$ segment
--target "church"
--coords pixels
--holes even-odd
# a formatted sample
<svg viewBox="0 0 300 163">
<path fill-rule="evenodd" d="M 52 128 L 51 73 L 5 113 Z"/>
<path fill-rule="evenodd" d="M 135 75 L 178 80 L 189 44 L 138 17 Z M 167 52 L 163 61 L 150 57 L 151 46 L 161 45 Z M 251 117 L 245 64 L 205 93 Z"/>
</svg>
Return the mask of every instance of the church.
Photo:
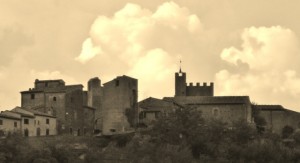
<svg viewBox="0 0 300 163">
<path fill-rule="evenodd" d="M 300 127 L 300 113 L 287 109 L 279 105 L 258 105 L 252 104 L 249 96 L 214 96 L 214 83 L 210 82 L 208 85 L 205 81 L 202 85 L 198 82 L 195 84 L 186 82 L 187 74 L 180 69 L 179 72 L 175 72 L 175 93 L 174 97 L 165 97 L 161 99 L 150 97 L 139 102 L 140 118 L 140 122 L 149 127 L 161 114 L 166 114 L 175 109 L 179 105 L 186 109 L 195 109 L 201 112 L 202 115 L 205 120 L 218 119 L 228 124 L 229 125 L 238 120 L 243 120 L 252 125 L 255 125 L 255 120 L 256 116 L 262 117 L 266 123 L 263 127 L 266 130 L 280 134 L 281 134 L 283 128 L 287 126 L 296 130 Z"/>
</svg>

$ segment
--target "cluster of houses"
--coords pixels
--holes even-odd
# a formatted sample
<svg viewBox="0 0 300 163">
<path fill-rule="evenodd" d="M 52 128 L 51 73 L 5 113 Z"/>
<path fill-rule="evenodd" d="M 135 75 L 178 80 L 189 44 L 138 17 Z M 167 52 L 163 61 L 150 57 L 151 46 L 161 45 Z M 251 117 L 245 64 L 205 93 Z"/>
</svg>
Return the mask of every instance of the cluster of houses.
<svg viewBox="0 0 300 163">
<path fill-rule="evenodd" d="M 11 133 L 19 132 L 23 134 L 23 135 L 27 137 L 30 136 L 41 136 L 56 135 L 57 133 L 56 127 L 57 123 L 56 121 L 56 117 L 49 114 L 30 109 L 19 107 L 17 107 L 9 111 L 2 111 L 0 114 L 0 137 L 3 137 Z"/>
<path fill-rule="evenodd" d="M 171 97 L 165 97 L 161 99 L 150 97 L 138 102 L 138 80 L 124 75 L 102 84 L 100 79 L 96 77 L 89 80 L 87 90 L 83 90 L 83 85 L 66 85 L 63 80 L 35 80 L 34 87 L 21 92 L 21 106 L 8 111 L 2 111 L 0 114 L 0 138 L 12 132 L 19 132 L 25 136 L 41 136 L 67 134 L 80 136 L 81 135 L 91 135 L 96 134 L 107 135 L 125 133 L 134 131 L 136 126 L 150 127 L 162 114 L 167 116 L 171 112 L 178 108 L 188 109 L 192 108 L 197 110 L 202 113 L 203 118 L 208 120 L 214 118 L 220 119 L 230 125 L 233 122 L 241 119 L 251 124 L 255 123 L 254 120 L 256 115 L 262 117 L 265 121 L 264 129 L 281 134 L 283 128 L 287 126 L 297 130 L 300 126 L 300 113 L 285 108 L 280 105 L 253 105 L 250 100 L 249 96 L 214 96 L 214 83 L 209 84 L 205 83 L 187 84 L 186 79 L 186 73 L 180 70 L 175 75 L 175 96 Z"/>
</svg>

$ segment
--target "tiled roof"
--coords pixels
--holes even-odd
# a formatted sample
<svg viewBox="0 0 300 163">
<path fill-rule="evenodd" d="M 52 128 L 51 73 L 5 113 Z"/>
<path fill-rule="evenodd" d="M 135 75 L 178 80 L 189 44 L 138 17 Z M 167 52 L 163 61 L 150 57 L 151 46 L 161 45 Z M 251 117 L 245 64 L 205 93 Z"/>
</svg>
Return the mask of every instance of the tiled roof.
<svg viewBox="0 0 300 163">
<path fill-rule="evenodd" d="M 283 106 L 279 105 L 255 105 L 253 106 L 259 108 L 257 109 L 265 110 L 278 111 L 282 111 L 286 110 Z"/>
<path fill-rule="evenodd" d="M 20 117 L 12 116 L 13 115 L 0 114 L 0 117 L 4 118 L 13 119 L 18 119 L 16 120 L 22 119 Z"/>
<path fill-rule="evenodd" d="M 139 107 L 150 111 L 150 110 L 155 111 L 163 109 L 170 109 L 175 107 L 175 105 L 170 101 L 166 101 L 159 99 L 151 97 L 148 98 L 143 100 L 139 102 Z"/>
<path fill-rule="evenodd" d="M 36 110 L 25 108 L 21 108 L 32 113 L 36 115 L 44 116 L 48 117 L 57 118 L 55 116 L 42 112 Z"/>
<path fill-rule="evenodd" d="M 176 97 L 166 97 L 162 99 L 168 101 L 173 101 L 178 103 L 187 105 L 191 105 L 196 104 L 194 105 L 205 104 L 207 105 L 212 104 L 241 104 L 250 103 L 250 101 L 249 96 L 180 96 Z"/>
</svg>

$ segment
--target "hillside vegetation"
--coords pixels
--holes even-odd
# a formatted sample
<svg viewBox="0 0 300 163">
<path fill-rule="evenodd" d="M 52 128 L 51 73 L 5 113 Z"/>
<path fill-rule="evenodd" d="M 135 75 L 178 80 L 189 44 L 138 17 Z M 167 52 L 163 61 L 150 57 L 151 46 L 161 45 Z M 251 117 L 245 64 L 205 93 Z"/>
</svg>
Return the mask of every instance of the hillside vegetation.
<svg viewBox="0 0 300 163">
<path fill-rule="evenodd" d="M 263 131 L 257 126 L 248 124 L 242 120 L 235 122 L 230 126 L 217 119 L 206 121 L 202 118 L 200 113 L 192 110 L 178 109 L 175 113 L 167 117 L 161 117 L 151 128 L 145 129 L 138 129 L 136 133 L 124 135 L 117 135 L 109 137 L 79 137 L 67 136 L 45 137 L 26 138 L 22 137 L 18 134 L 9 135 L 6 139 L 1 139 L 0 154 L 0 162 L 45 163 L 103 163 L 119 163 L 123 162 L 127 163 L 178 163 L 209 162 L 213 163 L 218 162 L 224 163 L 235 162 L 248 162 L 255 163 L 278 162 L 300 162 L 300 133 L 296 132 L 292 133 L 288 130 L 281 135 L 274 134 L 267 131 Z"/>
</svg>

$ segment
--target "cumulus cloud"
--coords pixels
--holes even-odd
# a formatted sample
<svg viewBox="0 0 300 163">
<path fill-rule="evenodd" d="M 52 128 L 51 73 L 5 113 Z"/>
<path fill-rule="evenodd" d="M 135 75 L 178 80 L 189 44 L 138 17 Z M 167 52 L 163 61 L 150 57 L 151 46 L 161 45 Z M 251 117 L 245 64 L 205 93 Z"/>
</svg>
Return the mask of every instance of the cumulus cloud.
<svg viewBox="0 0 300 163">
<path fill-rule="evenodd" d="M 252 100 L 261 103 L 285 104 L 286 107 L 300 110 L 300 106 L 297 102 L 300 95 L 300 79 L 299 75 L 300 67 L 298 63 L 300 55 L 299 41 L 294 32 L 289 29 L 279 26 L 275 26 L 271 27 L 254 27 L 246 28 L 241 34 L 242 43 L 241 48 L 231 47 L 224 49 L 221 54 L 221 58 L 225 61 L 232 64 L 236 70 L 234 73 L 226 69 L 219 71 L 216 75 L 216 81 L 218 84 L 218 92 L 223 95 L 237 94 L 238 95 L 250 95 Z M 247 65 L 248 69 L 240 69 L 241 64 Z"/>
<path fill-rule="evenodd" d="M 96 59 L 99 66 L 104 68 L 109 62 L 110 71 L 103 73 L 117 74 L 123 73 L 128 74 L 139 79 L 140 93 L 154 96 L 157 94 L 164 95 L 164 93 L 157 90 L 152 86 L 165 84 L 169 86 L 171 85 L 163 82 L 167 81 L 169 83 L 174 80 L 168 76 L 172 75 L 176 67 L 177 60 L 177 56 L 181 55 L 178 49 L 182 48 L 195 38 L 195 34 L 198 34 L 203 30 L 199 18 L 195 15 L 190 13 L 188 9 L 180 6 L 173 2 L 165 2 L 156 9 L 155 13 L 136 4 L 129 3 L 123 8 L 115 13 L 112 17 L 100 16 L 95 20 L 91 27 L 89 38 L 83 42 L 81 54 L 74 59 L 84 64 Z M 170 92 L 174 89 L 170 88 L 166 91 Z"/>
</svg>

